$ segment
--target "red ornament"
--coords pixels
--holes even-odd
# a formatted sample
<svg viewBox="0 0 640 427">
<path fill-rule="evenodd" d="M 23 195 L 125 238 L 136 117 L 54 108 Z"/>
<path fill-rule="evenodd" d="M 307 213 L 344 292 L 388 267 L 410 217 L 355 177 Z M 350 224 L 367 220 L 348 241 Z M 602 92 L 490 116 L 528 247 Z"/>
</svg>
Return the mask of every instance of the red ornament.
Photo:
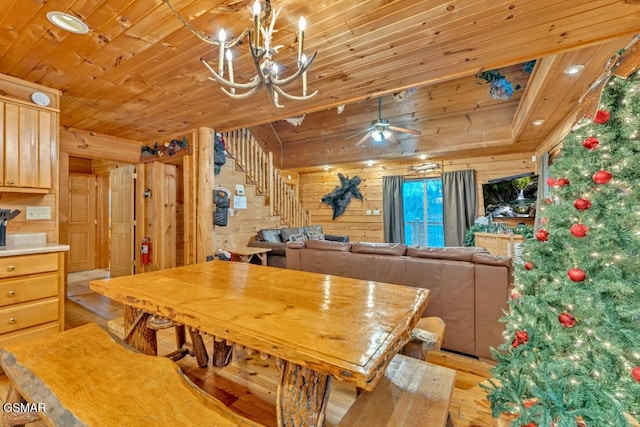
<svg viewBox="0 0 640 427">
<path fill-rule="evenodd" d="M 561 324 L 567 327 L 572 327 L 576 324 L 576 320 L 575 319 L 571 314 L 567 313 L 563 313 L 558 316 L 558 320 L 559 320 Z"/>
<path fill-rule="evenodd" d="M 536 404 L 537 403 L 537 399 L 533 398 L 532 399 L 528 399 L 523 401 L 523 406 L 526 408 L 530 408 Z"/>
<path fill-rule="evenodd" d="M 584 140 L 582 144 L 583 146 L 584 147 L 590 150 L 592 150 L 596 148 L 599 144 L 600 143 L 598 139 L 594 136 L 590 136 Z"/>
<path fill-rule="evenodd" d="M 546 217 L 544 217 L 540 219 L 540 223 L 542 224 L 546 224 L 548 222 L 548 218 Z"/>
<path fill-rule="evenodd" d="M 510 293 L 511 300 L 512 299 L 518 299 L 522 297 L 522 295 L 518 290 L 514 289 L 512 289 Z"/>
<path fill-rule="evenodd" d="M 539 427 L 534 422 L 530 422 L 526 424 L 521 426 L 522 427 Z"/>
<path fill-rule="evenodd" d="M 546 180 L 547 185 L 551 187 L 555 187 L 556 183 L 556 180 L 554 178 L 550 177 Z"/>
<path fill-rule="evenodd" d="M 600 170 L 594 174 L 592 178 L 595 183 L 598 184 L 605 184 L 609 182 L 612 178 L 612 174 L 608 171 Z"/>
<path fill-rule="evenodd" d="M 548 239 L 549 233 L 544 229 L 540 229 L 536 234 L 536 239 L 543 242 L 547 241 Z"/>
<path fill-rule="evenodd" d="M 582 238 L 582 237 L 586 236 L 587 232 L 588 232 L 589 228 L 583 224 L 579 223 L 572 225 L 570 229 L 572 235 L 576 237 Z"/>
<path fill-rule="evenodd" d="M 633 377 L 636 381 L 640 382 L 640 366 L 636 367 L 631 370 L 631 373 Z"/>
<path fill-rule="evenodd" d="M 574 207 L 579 210 L 585 210 L 590 208 L 591 207 L 591 203 L 589 199 L 583 198 L 578 198 L 574 203 Z"/>
<path fill-rule="evenodd" d="M 574 282 L 580 282 L 584 281 L 586 277 L 586 273 L 580 269 L 578 268 L 573 268 L 569 270 L 567 274 L 570 279 Z"/>
<path fill-rule="evenodd" d="M 527 270 L 532 270 L 534 267 L 532 263 L 530 262 L 525 262 L 524 267 Z"/>
<path fill-rule="evenodd" d="M 553 203 L 553 199 L 551 197 L 547 197 L 546 199 L 545 197 L 545 201 L 547 204 L 551 204 Z"/>
<path fill-rule="evenodd" d="M 566 178 L 559 178 L 559 179 L 555 181 L 555 186 L 556 188 L 565 186 L 570 184 L 570 181 Z"/>
<path fill-rule="evenodd" d="M 512 342 L 512 346 L 515 348 L 522 344 L 526 344 L 528 342 L 529 336 L 528 338 L 528 333 L 525 331 L 518 331 L 515 333 L 515 337 Z"/>
<path fill-rule="evenodd" d="M 593 122 L 598 124 L 602 124 L 606 123 L 609 119 L 610 118 L 610 114 L 608 111 L 604 110 L 598 110 L 594 119 L 593 118 Z"/>
</svg>

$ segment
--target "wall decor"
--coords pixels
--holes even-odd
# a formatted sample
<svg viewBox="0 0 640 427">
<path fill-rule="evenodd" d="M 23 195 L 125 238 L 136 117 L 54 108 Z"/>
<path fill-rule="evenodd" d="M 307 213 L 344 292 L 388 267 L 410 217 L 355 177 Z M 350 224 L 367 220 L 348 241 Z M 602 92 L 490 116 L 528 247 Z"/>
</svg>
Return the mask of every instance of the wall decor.
<svg viewBox="0 0 640 427">
<path fill-rule="evenodd" d="M 216 133 L 214 141 L 214 175 L 218 175 L 222 166 L 226 163 L 225 147 L 225 143 L 224 138 L 221 133 Z"/>
<path fill-rule="evenodd" d="M 344 213 L 353 196 L 354 197 L 362 201 L 363 197 L 358 187 L 362 180 L 359 176 L 355 176 L 351 179 L 347 176 L 337 173 L 340 180 L 340 186 L 336 186 L 330 193 L 322 197 L 321 201 L 326 204 L 332 207 L 333 211 L 333 220 Z"/>
</svg>

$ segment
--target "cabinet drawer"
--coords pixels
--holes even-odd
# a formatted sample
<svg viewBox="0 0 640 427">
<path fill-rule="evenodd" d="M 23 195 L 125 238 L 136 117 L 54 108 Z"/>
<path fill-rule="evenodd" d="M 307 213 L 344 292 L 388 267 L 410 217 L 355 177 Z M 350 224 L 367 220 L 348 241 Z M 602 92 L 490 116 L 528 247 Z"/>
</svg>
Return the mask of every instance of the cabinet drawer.
<svg viewBox="0 0 640 427">
<path fill-rule="evenodd" d="M 58 270 L 58 253 L 46 253 L 48 254 L 26 255 L 0 258 L 0 278 L 5 278 L 23 275 L 54 271 Z"/>
<path fill-rule="evenodd" d="M 37 338 L 51 335 L 59 332 L 59 327 L 58 323 L 50 323 L 45 325 L 41 325 L 21 330 L 11 333 L 0 335 L 0 347 L 17 342 L 24 341 L 28 339 Z"/>
<path fill-rule="evenodd" d="M 7 307 L 0 310 L 0 333 L 12 332 L 21 329 L 41 324 L 58 320 L 58 298 L 26 304 L 21 304 Z"/>
<path fill-rule="evenodd" d="M 58 273 L 46 273 L 39 275 L 35 275 L 11 279 L 0 280 L 0 306 L 14 304 L 50 297 L 56 296 L 58 291 Z"/>
</svg>

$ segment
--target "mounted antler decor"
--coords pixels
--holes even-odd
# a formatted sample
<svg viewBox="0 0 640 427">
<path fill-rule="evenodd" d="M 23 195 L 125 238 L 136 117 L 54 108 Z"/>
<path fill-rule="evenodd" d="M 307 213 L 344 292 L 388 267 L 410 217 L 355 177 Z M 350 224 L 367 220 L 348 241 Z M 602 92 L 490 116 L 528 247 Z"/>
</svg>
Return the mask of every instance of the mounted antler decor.
<svg viewBox="0 0 640 427">
<path fill-rule="evenodd" d="M 357 187 L 361 182 L 361 177 L 356 176 L 350 179 L 338 172 L 338 176 L 340 180 L 340 186 L 336 186 L 332 192 L 322 197 L 321 201 L 326 204 L 332 207 L 333 211 L 333 220 L 344 213 L 353 196 L 354 197 L 362 201 L 363 197 L 360 191 Z"/>
<path fill-rule="evenodd" d="M 203 41 L 220 46 L 217 71 L 203 58 L 199 59 L 214 76 L 209 78 L 229 88 L 222 87 L 222 91 L 233 99 L 244 99 L 249 97 L 265 86 L 275 107 L 283 107 L 279 102 L 279 96 L 292 100 L 300 101 L 309 99 L 315 95 L 317 91 L 307 95 L 307 71 L 316 57 L 317 51 L 308 58 L 303 52 L 304 33 L 306 26 L 305 18 L 301 16 L 299 21 L 297 71 L 288 77 L 284 78 L 278 78 L 278 67 L 272 56 L 283 46 L 272 46 L 272 38 L 276 21 L 281 9 L 274 12 L 268 25 L 271 8 L 270 0 L 265 1 L 264 15 L 261 19 L 262 8 L 259 0 L 255 0 L 253 6 L 250 10 L 253 18 L 253 30 L 249 28 L 245 29 L 240 36 L 228 42 L 223 28 L 219 31 L 217 40 L 203 34 L 192 28 L 186 20 L 177 11 L 169 0 L 163 0 L 185 27 Z M 239 83 L 234 81 L 231 47 L 241 44 L 246 33 L 249 47 L 249 52 L 257 72 L 256 76 L 247 83 Z M 302 77 L 302 96 L 292 95 L 284 91 L 283 87 Z M 227 78 L 224 77 L 225 61 L 227 65 Z M 247 90 L 243 93 L 236 93 L 236 90 Z"/>
</svg>

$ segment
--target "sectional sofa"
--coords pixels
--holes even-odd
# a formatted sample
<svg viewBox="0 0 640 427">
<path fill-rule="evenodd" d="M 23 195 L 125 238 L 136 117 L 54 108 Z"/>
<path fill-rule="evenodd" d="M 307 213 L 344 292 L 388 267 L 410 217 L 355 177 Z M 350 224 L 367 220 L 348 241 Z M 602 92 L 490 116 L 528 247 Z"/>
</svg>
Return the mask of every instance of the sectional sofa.
<svg viewBox="0 0 640 427">
<path fill-rule="evenodd" d="M 492 358 L 491 347 L 496 347 L 503 342 L 502 333 L 505 327 L 499 321 L 507 307 L 508 296 L 512 282 L 512 267 L 511 258 L 491 255 L 483 248 L 442 248 L 414 247 L 397 244 L 339 242 L 308 240 L 304 242 L 288 243 L 286 250 L 286 268 L 425 288 L 431 289 L 431 298 L 423 317 L 434 316 L 442 318 L 447 325 L 442 348 L 488 360 Z"/>
</svg>

